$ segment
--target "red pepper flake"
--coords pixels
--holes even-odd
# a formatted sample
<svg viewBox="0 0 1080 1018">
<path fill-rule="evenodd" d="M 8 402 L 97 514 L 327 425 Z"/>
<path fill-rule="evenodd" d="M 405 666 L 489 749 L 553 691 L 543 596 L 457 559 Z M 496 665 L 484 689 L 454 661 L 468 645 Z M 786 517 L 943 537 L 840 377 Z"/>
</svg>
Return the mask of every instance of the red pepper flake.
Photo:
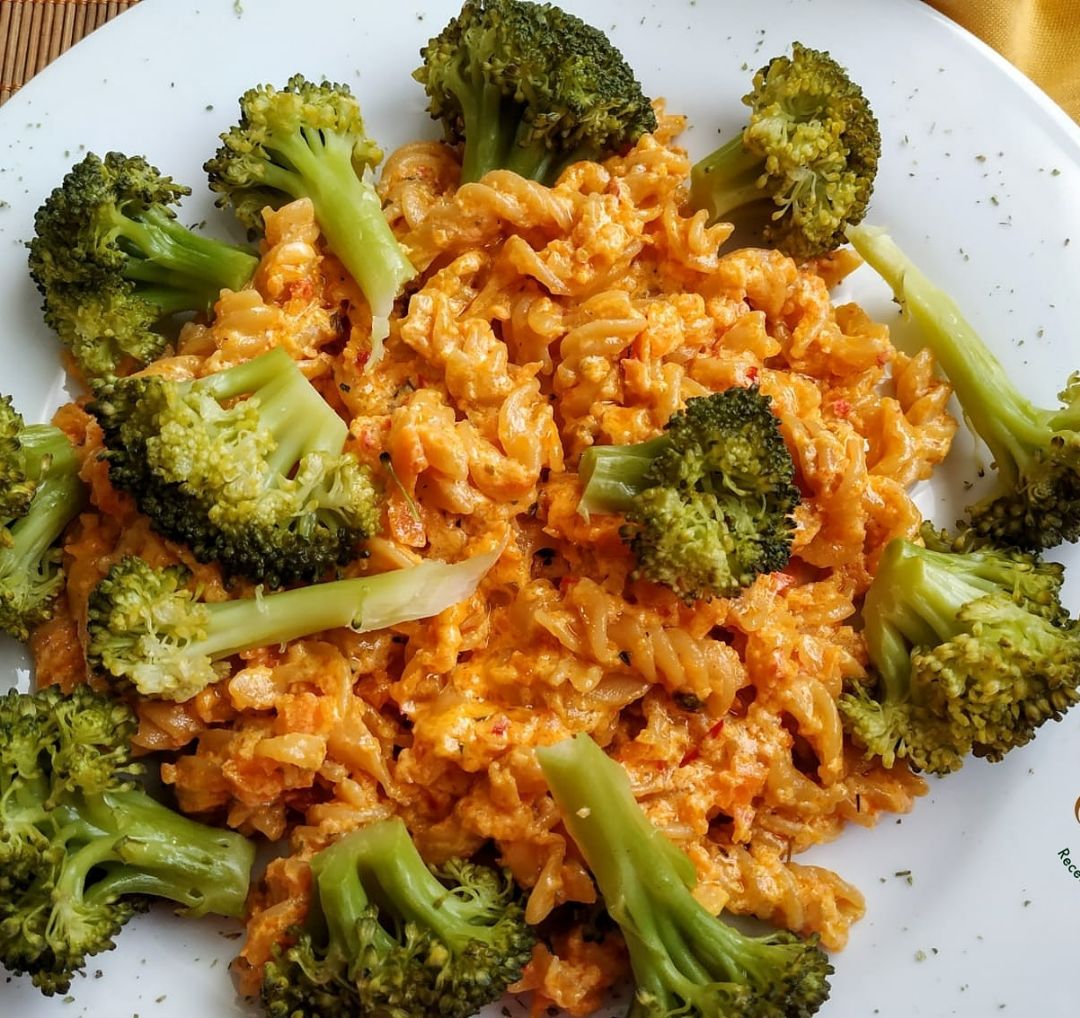
<svg viewBox="0 0 1080 1018">
<path fill-rule="evenodd" d="M 359 367 L 363 368 L 370 358 L 370 351 L 360 351 L 357 356 L 357 363 Z"/>
<path fill-rule="evenodd" d="M 750 366 L 746 371 L 746 377 L 751 382 L 755 382 L 758 380 L 759 372 L 759 368 L 756 366 Z"/>
<path fill-rule="evenodd" d="M 564 593 L 571 589 L 575 584 L 579 582 L 580 578 L 573 575 L 566 575 L 560 578 L 559 585 L 560 592 Z"/>
<path fill-rule="evenodd" d="M 845 399 L 838 399 L 833 402 L 832 407 L 833 413 L 839 417 L 846 417 L 851 409 L 851 405 L 849 401 Z"/>
<path fill-rule="evenodd" d="M 700 747 L 702 743 L 719 735 L 724 726 L 725 720 L 722 718 L 711 727 L 698 745 L 690 748 L 680 762 L 680 766 L 685 766 L 700 757 Z"/>
<path fill-rule="evenodd" d="M 501 737 L 509 730 L 510 724 L 507 718 L 503 717 L 498 717 L 493 723 L 491 727 L 491 731 L 494 736 Z"/>
</svg>

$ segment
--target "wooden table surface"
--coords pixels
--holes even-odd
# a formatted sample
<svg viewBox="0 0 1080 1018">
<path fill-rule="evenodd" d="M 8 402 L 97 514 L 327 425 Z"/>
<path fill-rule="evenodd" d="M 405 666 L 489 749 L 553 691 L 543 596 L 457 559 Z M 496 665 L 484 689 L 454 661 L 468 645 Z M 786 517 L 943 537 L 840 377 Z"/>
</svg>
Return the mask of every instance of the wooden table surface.
<svg viewBox="0 0 1080 1018">
<path fill-rule="evenodd" d="M 13 92 L 54 59 L 99 26 L 135 4 L 139 0 L 0 0 L 0 103 L 4 102 Z"/>
</svg>

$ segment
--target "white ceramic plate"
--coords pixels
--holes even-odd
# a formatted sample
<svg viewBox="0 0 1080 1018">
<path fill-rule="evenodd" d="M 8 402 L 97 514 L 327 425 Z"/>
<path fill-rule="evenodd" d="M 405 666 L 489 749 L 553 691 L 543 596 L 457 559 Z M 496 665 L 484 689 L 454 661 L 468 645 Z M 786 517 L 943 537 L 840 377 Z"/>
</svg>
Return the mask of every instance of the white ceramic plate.
<svg viewBox="0 0 1080 1018">
<path fill-rule="evenodd" d="M 831 51 L 866 89 L 881 120 L 884 153 L 871 215 L 948 287 L 1030 395 L 1049 402 L 1070 370 L 1080 365 L 1080 130 L 1038 90 L 982 44 L 916 0 L 759 0 L 749 1 L 567 0 L 565 5 L 611 33 L 651 95 L 662 95 L 694 125 L 683 140 L 699 156 L 740 126 L 749 72 L 796 40 Z M 64 396 L 55 341 L 41 323 L 21 244 L 31 235 L 33 211 L 84 149 L 139 153 L 197 190 L 184 215 L 189 223 L 220 214 L 214 228 L 229 229 L 229 217 L 213 211 L 200 167 L 236 114 L 236 97 L 255 82 L 282 84 L 293 71 L 348 82 L 359 95 L 371 132 L 388 149 L 408 139 L 438 133 L 425 114 L 423 90 L 410 79 L 419 48 L 457 10 L 458 0 L 307 0 L 188 0 L 147 0 L 72 49 L 0 110 L 0 384 L 29 418 L 44 419 Z M 1080 941 L 1080 885 L 1059 855 L 1066 848 L 1080 862 L 1080 715 L 1079 710 L 999 765 L 970 762 L 962 773 L 937 783 L 909 818 L 887 818 L 876 831 L 855 830 L 801 858 L 834 868 L 865 891 L 868 909 L 837 965 L 829 1017 L 1063 1018 L 1077 1014 L 1076 946 Z M 92 960 L 88 977 L 74 982 L 74 1002 L 42 998 L 26 981 L 0 982 L 0 1015 L 22 1018 L 217 1018 L 254 1013 L 237 1000 L 225 967 L 236 951 L 238 927 L 176 921 L 163 910 L 132 922 L 111 954 Z M 919 498 L 940 523 L 951 524 L 964 500 L 961 482 L 975 473 L 972 444 L 961 438 L 945 468 Z M 876 317 L 895 322 L 895 308 L 868 269 L 859 271 L 847 287 Z M 27 657 L 20 647 L 1 643 L 0 686 L 28 682 Z M 1061 556 L 1074 567 L 1067 600 L 1080 609 L 1080 555 L 1072 548 Z"/>
</svg>

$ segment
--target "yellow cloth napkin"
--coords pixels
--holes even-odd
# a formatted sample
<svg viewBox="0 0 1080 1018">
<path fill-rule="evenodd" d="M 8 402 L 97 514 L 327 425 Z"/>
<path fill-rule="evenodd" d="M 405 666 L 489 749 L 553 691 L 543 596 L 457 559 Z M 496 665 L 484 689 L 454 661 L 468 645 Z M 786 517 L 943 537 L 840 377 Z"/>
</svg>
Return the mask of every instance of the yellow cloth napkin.
<svg viewBox="0 0 1080 1018">
<path fill-rule="evenodd" d="M 1080 0 L 927 0 L 936 8 L 988 43 L 1056 100 L 1075 120 L 1080 121 Z"/>
</svg>

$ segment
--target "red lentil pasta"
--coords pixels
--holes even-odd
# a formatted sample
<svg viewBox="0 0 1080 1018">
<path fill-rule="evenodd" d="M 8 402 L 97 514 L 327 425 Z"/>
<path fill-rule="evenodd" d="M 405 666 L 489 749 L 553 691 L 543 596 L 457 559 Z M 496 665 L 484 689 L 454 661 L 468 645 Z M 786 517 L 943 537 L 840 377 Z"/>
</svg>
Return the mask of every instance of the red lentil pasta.
<svg viewBox="0 0 1080 1018">
<path fill-rule="evenodd" d="M 647 815 L 690 854 L 700 874 L 697 894 L 708 907 L 756 915 L 840 948 L 864 908 L 861 895 L 837 874 L 792 858 L 853 824 L 872 825 L 882 813 L 907 811 L 926 786 L 902 764 L 886 770 L 846 746 L 835 705 L 844 679 L 863 676 L 867 653 L 851 621 L 887 540 L 915 533 L 921 517 L 906 491 L 946 456 L 955 428 L 928 355 L 905 357 L 857 306 L 832 304 L 829 288 L 857 264 L 848 251 L 802 266 L 777 253 L 750 248 L 718 254 L 731 229 L 682 210 L 690 162 L 675 142 L 683 120 L 661 113 L 659 129 L 623 157 L 571 166 L 551 189 L 501 171 L 459 188 L 455 153 L 437 142 L 407 144 L 387 159 L 380 184 L 390 222 L 421 274 L 375 371 L 366 370 L 370 320 L 358 289 L 324 247 L 307 201 L 269 212 L 262 259 L 251 289 L 222 295 L 210 324 L 185 325 L 175 350 L 147 370 L 194 378 L 282 346 L 349 424 L 351 449 L 381 475 L 380 454 L 387 453 L 398 483 L 386 483 L 385 530 L 354 569 L 376 570 L 508 544 L 477 595 L 434 619 L 361 635 L 341 630 L 241 655 L 230 676 L 186 703 L 139 702 L 141 748 L 170 753 L 160 770 L 183 809 L 271 839 L 291 838 L 292 856 L 273 862 L 252 903 L 248 938 L 237 967 L 244 990 L 256 988 L 262 963 L 305 912 L 310 882 L 305 859 L 345 830 L 392 814 L 404 816 L 426 858 L 436 862 L 491 843 L 528 893 L 527 917 L 540 923 L 560 904 L 596 899 L 589 874 L 564 832 L 535 760 L 534 747 L 586 730 L 624 764 Z M 577 515 L 579 455 L 589 445 L 651 438 L 690 397 L 752 382 L 772 398 L 802 491 L 790 567 L 759 578 L 737 598 L 684 604 L 663 588 L 636 581 L 614 517 Z M 67 406 L 56 419 L 79 444 L 94 501 L 66 544 L 70 577 L 66 607 L 33 638 L 40 677 L 65 684 L 86 680 L 82 646 L 88 590 L 118 556 L 137 553 L 155 564 L 185 561 L 211 600 L 248 592 L 153 533 L 99 462 L 100 430 L 79 405 Z M 534 990 L 537 1010 L 554 1003 L 577 1015 L 591 1014 L 626 967 L 617 939 L 593 945 L 571 924 L 536 952 L 519 988 Z"/>
</svg>

